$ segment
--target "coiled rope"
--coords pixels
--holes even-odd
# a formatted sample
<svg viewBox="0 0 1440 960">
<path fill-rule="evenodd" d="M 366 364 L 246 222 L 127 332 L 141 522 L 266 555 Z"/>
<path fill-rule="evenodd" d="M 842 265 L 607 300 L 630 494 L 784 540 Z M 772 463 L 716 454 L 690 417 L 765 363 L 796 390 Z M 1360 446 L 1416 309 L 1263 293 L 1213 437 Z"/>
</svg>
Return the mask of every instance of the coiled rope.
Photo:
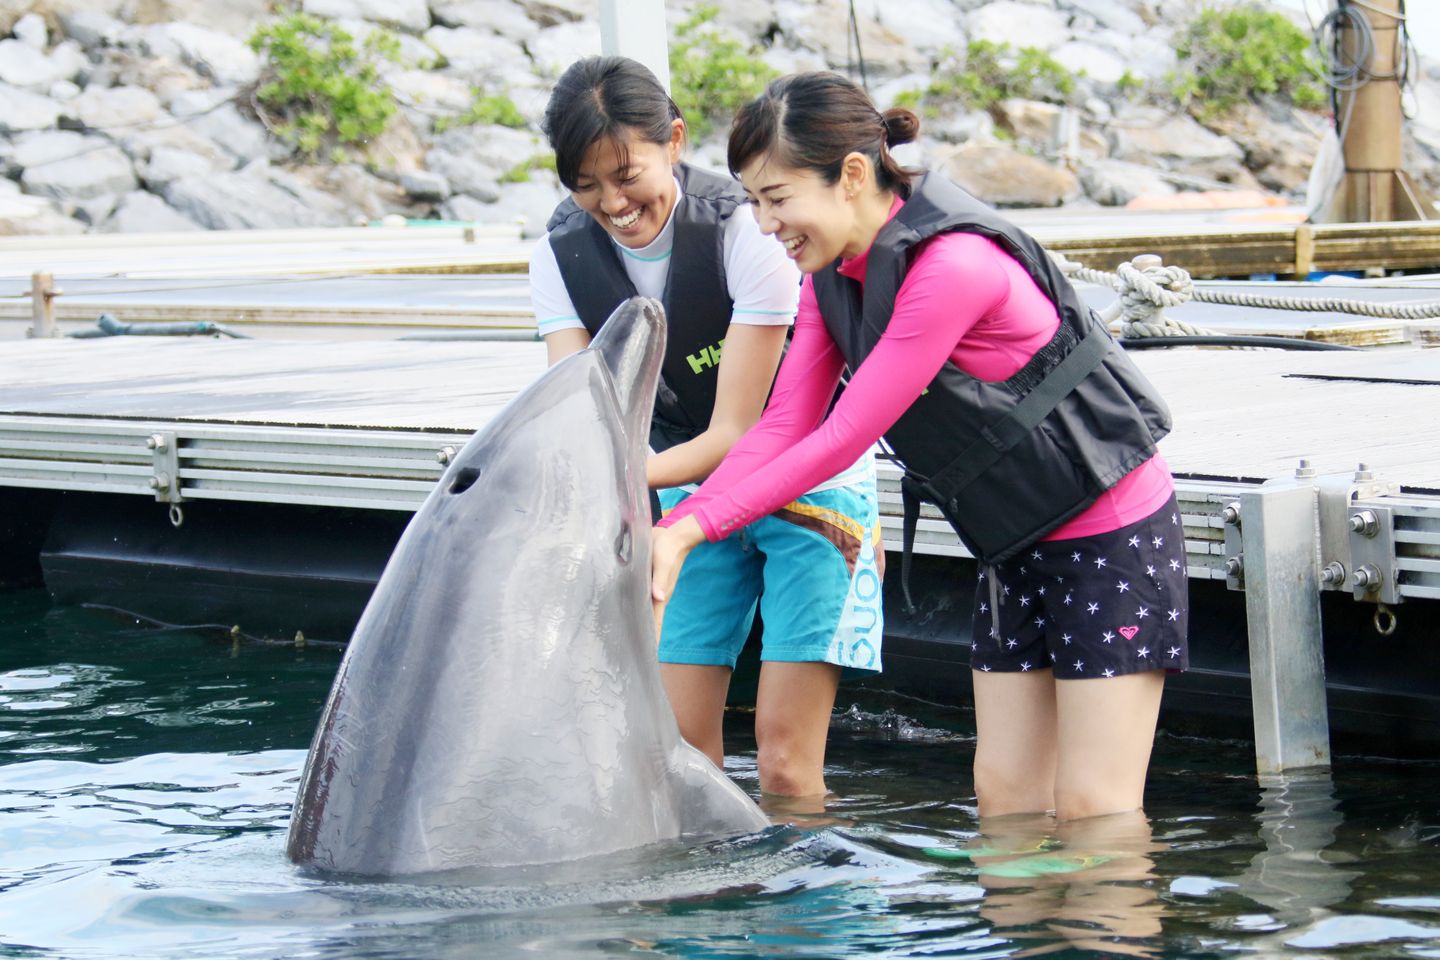
<svg viewBox="0 0 1440 960">
<path fill-rule="evenodd" d="M 1119 300 L 1100 314 L 1107 323 L 1118 324 L 1122 337 L 1217 335 L 1215 332 L 1164 316 L 1163 311 L 1191 300 L 1208 303 L 1264 309 L 1340 313 L 1383 319 L 1415 320 L 1440 318 L 1440 301 L 1401 303 L 1384 303 L 1334 297 L 1316 298 L 1254 294 L 1196 288 L 1188 272 L 1177 266 L 1165 266 L 1156 255 L 1144 255 L 1120 264 L 1113 273 L 1087 268 L 1052 251 L 1052 256 L 1065 274 L 1071 278 L 1111 288 L 1117 292 Z"/>
</svg>

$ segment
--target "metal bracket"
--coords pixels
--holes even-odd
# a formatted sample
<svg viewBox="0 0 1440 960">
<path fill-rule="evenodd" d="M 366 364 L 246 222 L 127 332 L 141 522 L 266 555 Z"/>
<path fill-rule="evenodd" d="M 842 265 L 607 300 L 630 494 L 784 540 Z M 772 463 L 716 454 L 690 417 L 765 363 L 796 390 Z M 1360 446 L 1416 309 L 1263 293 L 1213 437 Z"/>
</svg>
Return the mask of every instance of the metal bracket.
<svg viewBox="0 0 1440 960">
<path fill-rule="evenodd" d="M 1227 588 L 1233 591 L 1243 591 L 1245 587 L 1244 566 L 1244 546 L 1242 528 L 1241 504 L 1239 500 L 1232 500 L 1222 507 L 1220 514 L 1224 524 L 1225 577 Z"/>
<path fill-rule="evenodd" d="M 145 445 L 151 452 L 152 474 L 148 482 L 149 487 L 154 491 L 156 500 L 161 502 L 176 503 L 184 502 L 180 487 L 178 447 L 176 435 L 172 432 L 158 432 L 146 438 Z"/>
<path fill-rule="evenodd" d="M 1352 588 L 1355 599 L 1394 605 L 1404 600 L 1399 590 L 1393 510 L 1389 507 L 1366 505 L 1352 508 L 1349 515 L 1349 543 L 1353 566 L 1348 586 Z"/>
<path fill-rule="evenodd" d="M 1316 478 L 1315 483 L 1318 495 L 1320 590 L 1355 590 L 1356 599 L 1379 599 L 1356 590 L 1352 579 L 1357 566 L 1364 562 L 1356 555 L 1351 520 L 1354 502 L 1392 494 L 1398 491 L 1398 484 L 1377 479 L 1367 465 L 1361 463 L 1353 474 L 1332 474 Z M 1362 551 L 1368 559 L 1368 551 Z"/>
</svg>

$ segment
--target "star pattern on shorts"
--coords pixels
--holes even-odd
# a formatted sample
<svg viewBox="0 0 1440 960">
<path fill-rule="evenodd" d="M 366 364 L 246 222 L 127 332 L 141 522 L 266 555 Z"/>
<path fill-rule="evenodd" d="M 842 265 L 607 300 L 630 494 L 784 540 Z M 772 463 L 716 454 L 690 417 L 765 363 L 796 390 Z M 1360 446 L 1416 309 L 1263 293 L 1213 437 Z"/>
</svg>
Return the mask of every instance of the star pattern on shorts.
<svg viewBox="0 0 1440 960">
<path fill-rule="evenodd" d="M 987 603 L 982 590 L 977 591 L 975 609 L 989 616 L 1003 662 L 974 665 L 977 671 L 1035 672 L 1053 667 L 1079 678 L 1124 676 L 1138 670 L 1179 667 L 1185 662 L 1185 641 L 1177 626 L 1184 621 L 1185 608 L 1137 603 L 1141 600 L 1167 599 L 1185 570 L 1181 533 L 1164 533 L 1164 514 L 1129 531 L 1097 536 L 1080 544 L 1086 549 L 1051 550 L 1034 547 L 1020 559 L 986 567 L 977 575 L 1003 603 Z M 1136 606 L 1120 603 L 1109 609 L 1102 599 L 1108 591 L 1135 594 Z M 1080 576 L 1055 574 L 1067 557 L 1076 566 Z M 1067 663 L 1050 644 L 1076 647 Z M 1087 627 L 1076 629 L 1080 603 L 1084 605 Z M 1055 600 L 1050 600 L 1050 576 L 1055 579 Z M 1180 526 L 1179 513 L 1171 513 L 1170 524 Z M 1152 545 L 1161 556 L 1147 556 Z M 1099 581 L 1110 576 L 1109 588 Z M 1147 635 L 1143 644 L 1138 634 L 1143 630 Z M 1094 563 L 1088 572 L 1080 565 Z"/>
</svg>

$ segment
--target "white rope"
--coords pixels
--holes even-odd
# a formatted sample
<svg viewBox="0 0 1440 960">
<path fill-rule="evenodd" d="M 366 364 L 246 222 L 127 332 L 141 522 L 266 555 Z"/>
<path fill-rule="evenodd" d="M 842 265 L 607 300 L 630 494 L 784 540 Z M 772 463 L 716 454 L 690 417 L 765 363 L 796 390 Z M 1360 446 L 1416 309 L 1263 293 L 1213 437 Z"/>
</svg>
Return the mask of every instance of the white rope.
<svg viewBox="0 0 1440 960">
<path fill-rule="evenodd" d="M 1122 262 L 1114 274 L 1088 268 L 1052 252 L 1052 256 L 1067 276 L 1113 289 L 1120 295 L 1118 316 L 1123 323 L 1143 325 L 1153 323 L 1153 315 L 1166 307 L 1175 306 L 1192 299 L 1200 302 L 1274 310 L 1308 311 L 1324 313 L 1342 313 L 1381 319 L 1416 320 L 1440 318 L 1440 301 L 1397 303 L 1388 303 L 1330 297 L 1316 298 L 1245 293 L 1195 288 L 1187 272 L 1178 267 L 1155 266 L 1138 269 L 1130 262 Z M 1174 327 L 1169 335 L 1180 335 L 1183 324 L 1165 318 L 1163 324 Z"/>
</svg>

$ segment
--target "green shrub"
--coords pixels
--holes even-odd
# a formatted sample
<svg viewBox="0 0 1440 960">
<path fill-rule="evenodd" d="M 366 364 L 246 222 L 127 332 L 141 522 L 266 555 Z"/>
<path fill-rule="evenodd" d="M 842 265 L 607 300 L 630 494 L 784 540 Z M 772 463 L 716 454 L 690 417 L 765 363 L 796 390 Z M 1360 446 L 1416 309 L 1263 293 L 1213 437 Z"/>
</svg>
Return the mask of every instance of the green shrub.
<svg viewBox="0 0 1440 960">
<path fill-rule="evenodd" d="M 263 122 L 307 157 L 313 158 L 323 153 L 335 160 L 344 156 L 344 145 L 361 145 L 383 132 L 397 108 L 393 92 L 380 78 L 379 63 L 399 60 L 399 41 L 393 34 L 377 29 L 359 46 L 348 32 L 327 20 L 298 11 L 256 29 L 247 42 L 265 60 L 255 97 Z"/>
<path fill-rule="evenodd" d="M 1180 66 L 1169 78 L 1171 92 L 1202 120 L 1226 112 L 1258 93 L 1277 95 L 1298 107 L 1312 109 L 1323 104 L 1321 67 L 1313 55 L 1310 37 L 1283 14 L 1269 11 L 1257 2 L 1206 8 L 1178 35 L 1175 47 Z"/>
<path fill-rule="evenodd" d="M 896 104 L 932 114 L 945 113 L 957 106 L 972 109 L 988 109 L 1001 100 L 1019 98 L 1063 103 L 1075 89 L 1075 75 L 1042 50 L 1032 47 L 1011 48 L 1009 44 L 976 39 L 968 44 L 963 60 L 947 50 L 933 67 L 931 83 L 922 90 L 908 92 L 895 97 Z"/>
<path fill-rule="evenodd" d="M 709 23 L 718 15 L 719 7 L 701 5 L 692 17 L 677 26 L 670 50 L 671 94 L 685 116 L 691 135 L 700 140 L 719 125 L 727 125 L 739 108 L 760 94 L 764 88 L 778 73 L 761 59 L 756 47 L 745 48 L 737 41 L 724 35 Z"/>
<path fill-rule="evenodd" d="M 553 154 L 545 153 L 535 155 L 517 164 L 504 173 L 499 179 L 499 183 L 517 183 L 529 181 L 532 171 L 544 169 L 552 172 L 556 171 L 556 162 Z"/>
<path fill-rule="evenodd" d="M 486 94 L 479 88 L 472 88 L 472 102 L 467 111 L 457 116 L 442 116 L 435 119 L 434 130 L 439 133 L 456 126 L 483 124 L 499 125 L 515 129 L 522 129 L 528 126 L 528 121 L 511 98 L 505 94 Z"/>
</svg>

